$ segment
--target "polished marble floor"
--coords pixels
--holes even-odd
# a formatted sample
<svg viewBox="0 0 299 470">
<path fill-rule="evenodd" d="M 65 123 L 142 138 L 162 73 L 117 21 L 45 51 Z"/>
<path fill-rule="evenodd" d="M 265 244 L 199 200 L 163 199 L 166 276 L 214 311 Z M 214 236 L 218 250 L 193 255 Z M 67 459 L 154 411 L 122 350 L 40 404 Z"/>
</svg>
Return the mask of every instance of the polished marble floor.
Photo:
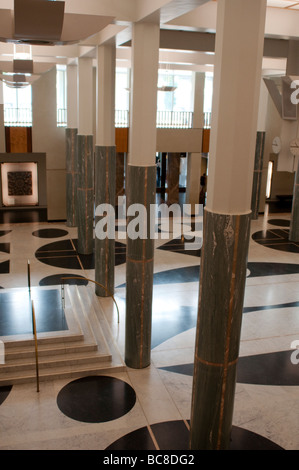
<svg viewBox="0 0 299 470">
<path fill-rule="evenodd" d="M 148 368 L 141 370 L 126 369 L 120 372 L 75 379 L 64 379 L 42 382 L 38 394 L 34 383 L 0 387 L 0 450 L 45 450 L 188 449 L 188 443 L 195 334 L 200 268 L 200 250 L 185 250 L 181 238 L 156 239 L 153 301 L 152 362 Z M 271 211 L 252 222 L 248 266 L 234 412 L 231 449 L 276 449 L 299 450 L 299 364 L 292 364 L 293 342 L 299 340 L 299 251 L 286 240 L 291 212 Z M 38 218 L 30 222 L 27 213 L 24 222 L 20 214 L 12 220 L 3 216 L 0 227 L 0 340 L 10 327 L 11 334 L 18 334 L 18 319 L 15 313 L 13 325 L 9 321 L 8 311 L 19 311 L 10 294 L 12 288 L 27 288 L 27 261 L 30 261 L 32 286 L 41 296 L 53 296 L 46 304 L 55 307 L 55 293 L 64 276 L 81 276 L 80 280 L 68 282 L 88 285 L 87 279 L 94 279 L 94 255 L 82 257 L 76 251 L 77 229 L 68 227 L 63 222 L 50 223 Z M 120 312 L 120 323 L 116 319 L 115 309 L 111 297 L 99 300 L 115 342 L 122 356 L 124 352 L 125 298 L 125 240 L 116 242 L 115 269 L 115 296 Z M 63 315 L 57 306 L 56 316 L 49 315 L 53 324 L 47 325 L 48 312 L 40 312 L 46 328 L 67 328 Z M 10 309 L 4 309 L 5 301 L 11 304 Z"/>
</svg>

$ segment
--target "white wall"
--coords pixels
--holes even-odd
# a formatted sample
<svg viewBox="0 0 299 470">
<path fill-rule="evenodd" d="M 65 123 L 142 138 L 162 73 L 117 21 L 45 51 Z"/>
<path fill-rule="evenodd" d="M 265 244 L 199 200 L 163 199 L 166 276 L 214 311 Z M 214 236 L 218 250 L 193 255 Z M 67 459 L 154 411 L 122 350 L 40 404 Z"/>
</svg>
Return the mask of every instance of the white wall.
<svg viewBox="0 0 299 470">
<path fill-rule="evenodd" d="M 157 128 L 157 137 L 156 152 L 168 152 L 177 153 L 184 152 L 189 153 L 187 152 L 201 153 L 202 149 L 202 139 L 203 129 L 171 129 Z"/>
<path fill-rule="evenodd" d="M 33 118 L 32 131 L 32 147 L 33 152 L 46 152 L 47 192 L 48 220 L 66 220 L 66 167 L 65 144 L 65 129 L 57 127 L 56 120 L 56 67 L 54 66 L 50 71 L 42 75 L 32 86 L 32 114 Z"/>
</svg>

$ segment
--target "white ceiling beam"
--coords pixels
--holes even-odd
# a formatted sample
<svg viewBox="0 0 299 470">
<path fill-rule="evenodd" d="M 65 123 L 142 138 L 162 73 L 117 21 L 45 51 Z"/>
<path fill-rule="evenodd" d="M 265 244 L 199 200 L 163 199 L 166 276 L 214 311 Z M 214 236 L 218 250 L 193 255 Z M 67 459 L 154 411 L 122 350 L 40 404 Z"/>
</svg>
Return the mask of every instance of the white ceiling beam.
<svg viewBox="0 0 299 470">
<path fill-rule="evenodd" d="M 103 29 L 103 30 L 88 38 L 80 42 L 80 45 L 92 46 L 95 47 L 99 45 L 103 44 L 115 37 L 120 33 L 126 29 L 126 26 L 124 26 L 116 24 L 111 24 L 107 26 Z"/>
<path fill-rule="evenodd" d="M 136 13 L 138 2 L 139 0 L 70 0 L 65 0 L 65 13 L 89 14 L 94 15 L 110 16 L 115 17 L 116 21 L 136 21 Z"/>
<path fill-rule="evenodd" d="M 268 37 L 289 39 L 292 38 L 298 38 L 299 34 L 298 28 L 299 18 L 299 10 L 291 10 L 268 7 L 266 13 L 265 36 Z M 216 32 L 217 6 L 217 2 L 211 1 L 200 6 L 190 12 L 169 21 L 166 26 L 175 28 L 179 27 L 183 29 L 190 30 L 208 32 Z"/>
<path fill-rule="evenodd" d="M 198 7 L 190 12 L 177 17 L 167 22 L 164 26 L 174 27 L 178 27 L 188 30 L 208 32 L 214 32 L 214 34 L 216 30 L 217 10 L 217 3 L 213 1 L 212 3 L 211 1 Z"/>
<path fill-rule="evenodd" d="M 186 53 L 181 51 L 169 50 L 160 50 L 159 56 L 159 60 L 160 64 L 163 63 L 172 65 L 173 64 L 183 64 L 185 63 L 191 65 L 214 65 L 214 58 L 215 58 L 214 54 L 210 54 L 201 52 L 192 52 Z"/>
</svg>

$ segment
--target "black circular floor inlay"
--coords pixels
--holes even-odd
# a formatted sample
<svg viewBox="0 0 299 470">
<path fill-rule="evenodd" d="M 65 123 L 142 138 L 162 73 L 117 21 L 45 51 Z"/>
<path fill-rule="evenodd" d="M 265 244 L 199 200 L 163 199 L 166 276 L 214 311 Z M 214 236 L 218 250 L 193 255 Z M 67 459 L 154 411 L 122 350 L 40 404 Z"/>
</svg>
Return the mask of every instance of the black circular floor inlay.
<svg viewBox="0 0 299 470">
<path fill-rule="evenodd" d="M 55 238 L 62 237 L 68 235 L 68 232 L 64 230 L 60 229 L 52 228 L 48 228 L 46 229 L 41 229 L 36 231 L 32 233 L 32 235 L 41 238 Z"/>
<path fill-rule="evenodd" d="M 83 277 L 79 276 L 76 274 L 64 273 L 66 274 L 59 274 L 48 276 L 40 280 L 39 285 L 42 286 L 51 286 L 64 284 L 73 285 L 86 285 L 88 284 L 88 280 Z"/>
<path fill-rule="evenodd" d="M 86 269 L 95 269 L 95 256 L 94 252 L 91 254 L 81 254 L 77 251 L 78 241 L 77 239 L 65 239 L 63 240 L 55 241 L 40 247 L 35 253 L 36 258 L 45 264 L 65 269 L 79 269 L 77 270 Z M 122 243 L 115 241 L 115 265 L 117 266 L 126 262 L 126 245 Z"/>
<path fill-rule="evenodd" d="M 156 450 L 152 435 L 154 436 L 160 450 L 189 450 L 189 431 L 182 420 L 157 423 L 151 426 L 151 435 L 147 427 L 138 429 L 122 437 L 107 447 L 105 450 Z M 272 441 L 262 436 L 255 433 L 239 427 L 233 426 L 232 428 L 230 450 L 282 450 L 284 449 Z"/>
<path fill-rule="evenodd" d="M 60 410 L 68 417 L 81 422 L 96 423 L 111 421 L 121 417 L 130 411 L 135 404 L 136 400 L 135 392 L 132 387 L 123 381 L 112 377 L 104 376 L 89 376 L 72 381 L 66 385 L 59 393 L 57 397 L 57 404 Z"/>
<path fill-rule="evenodd" d="M 10 393 L 12 388 L 12 386 L 10 385 L 8 386 L 1 386 L 0 389 L 0 406 L 3 403 Z"/>
<path fill-rule="evenodd" d="M 281 219 L 270 219 L 272 220 L 268 220 L 268 223 L 272 225 L 280 226 L 284 227 L 288 227 L 290 226 L 290 222 L 289 220 Z"/>
</svg>

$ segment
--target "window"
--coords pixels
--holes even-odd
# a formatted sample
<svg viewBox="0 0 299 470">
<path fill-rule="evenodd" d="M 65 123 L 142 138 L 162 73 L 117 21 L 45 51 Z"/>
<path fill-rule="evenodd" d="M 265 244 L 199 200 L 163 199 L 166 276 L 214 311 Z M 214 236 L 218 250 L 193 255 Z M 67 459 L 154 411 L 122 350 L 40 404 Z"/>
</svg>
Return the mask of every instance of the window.
<svg viewBox="0 0 299 470">
<path fill-rule="evenodd" d="M 192 127 L 193 109 L 194 111 L 193 91 L 194 87 L 193 78 L 193 73 L 190 71 L 179 71 L 167 69 L 161 70 L 160 68 L 158 78 L 158 89 L 157 110 L 157 127 L 169 127 L 188 128 Z M 167 91 L 168 87 L 173 90 Z"/>
<path fill-rule="evenodd" d="M 4 117 L 4 122 L 5 126 L 17 126 L 32 127 L 32 89 L 31 84 L 20 88 L 9 86 L 4 81 L 3 86 Z"/>
<path fill-rule="evenodd" d="M 213 92 L 213 73 L 209 72 L 206 72 L 205 77 L 204 101 L 204 126 L 206 127 L 210 127 L 211 123 L 212 104 Z"/>
<path fill-rule="evenodd" d="M 273 161 L 269 161 L 268 166 L 267 178 L 266 191 L 266 198 L 269 199 L 270 199 L 271 195 L 272 181 L 273 171 L 274 163 Z"/>
<path fill-rule="evenodd" d="M 66 66 L 62 65 L 56 65 L 56 87 L 57 121 L 57 127 L 66 127 L 67 123 L 67 89 L 66 70 Z"/>
<path fill-rule="evenodd" d="M 115 127 L 129 127 L 129 104 L 130 96 L 129 87 L 130 89 L 129 80 L 129 69 L 125 68 L 116 68 L 115 89 Z"/>
</svg>

